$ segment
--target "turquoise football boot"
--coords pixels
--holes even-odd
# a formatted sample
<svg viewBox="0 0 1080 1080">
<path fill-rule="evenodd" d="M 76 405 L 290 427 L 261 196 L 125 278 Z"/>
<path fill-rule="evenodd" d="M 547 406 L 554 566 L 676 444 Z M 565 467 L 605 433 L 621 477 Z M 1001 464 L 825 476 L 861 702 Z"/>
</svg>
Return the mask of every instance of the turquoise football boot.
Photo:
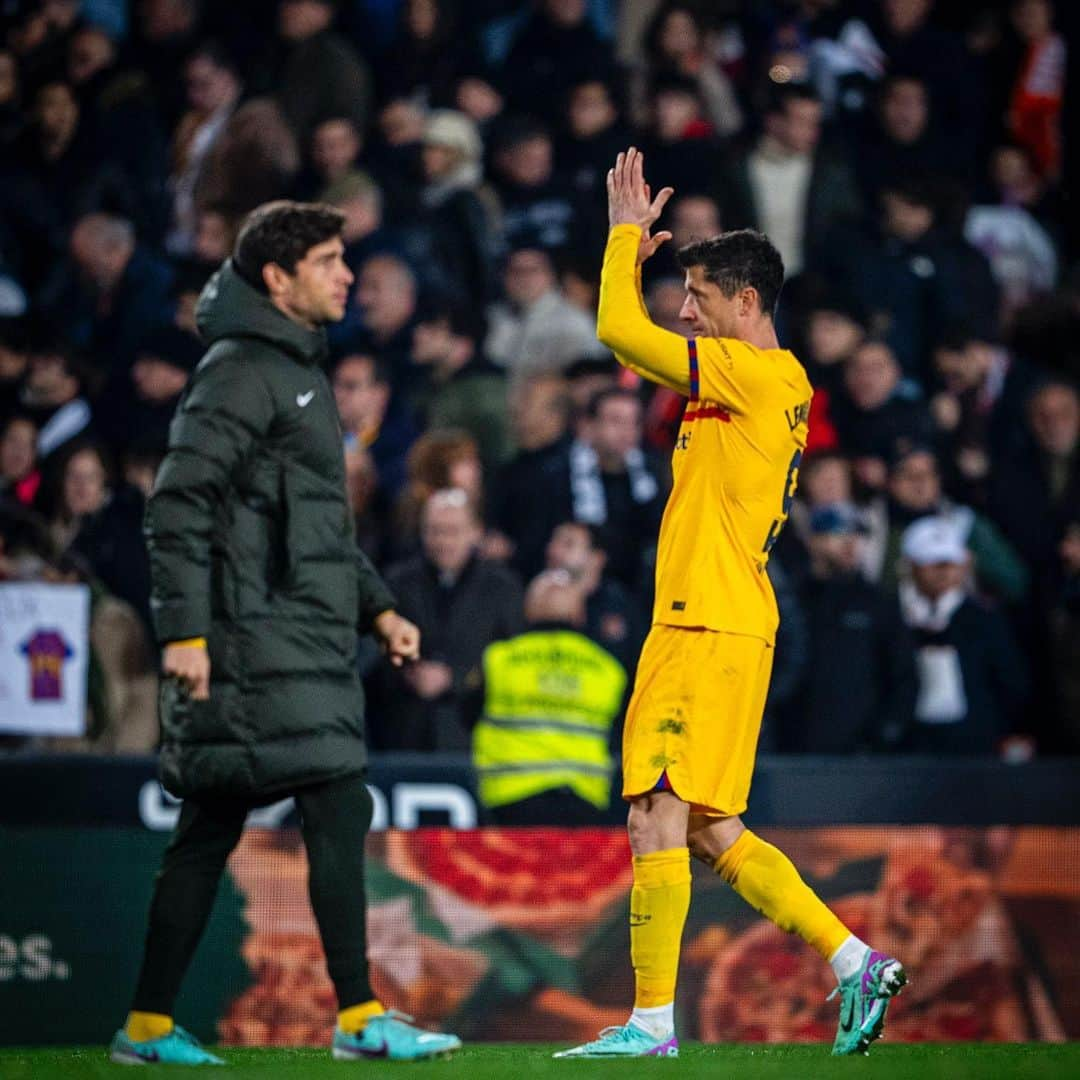
<svg viewBox="0 0 1080 1080">
<path fill-rule="evenodd" d="M 113 1063 L 130 1065 L 165 1064 L 196 1065 L 225 1065 L 223 1060 L 203 1049 L 197 1039 L 180 1026 L 175 1026 L 168 1034 L 153 1040 L 135 1041 L 129 1038 L 123 1029 L 117 1031 L 110 1048 L 110 1058 Z"/>
<path fill-rule="evenodd" d="M 677 1057 L 679 1053 L 679 1042 L 673 1033 L 659 1040 L 634 1024 L 608 1027 L 602 1030 L 598 1039 L 573 1048 L 555 1053 L 553 1058 L 618 1058 L 648 1056 Z"/>
<path fill-rule="evenodd" d="M 335 1030 L 332 1047 L 333 1058 L 337 1060 L 353 1060 L 377 1058 L 396 1060 L 417 1060 L 449 1054 L 462 1046 L 461 1040 L 455 1035 L 426 1031 L 411 1024 L 413 1018 L 395 1010 L 390 1010 L 368 1020 L 362 1031 L 357 1034 L 345 1033 L 339 1029 Z"/>
<path fill-rule="evenodd" d="M 876 950 L 868 950 L 859 972 L 841 981 L 830 995 L 830 1000 L 839 994 L 841 999 L 839 1024 L 832 1054 L 839 1056 L 867 1053 L 871 1043 L 882 1035 L 886 1012 L 891 998 L 897 995 L 907 982 L 906 974 L 900 962 Z"/>
</svg>

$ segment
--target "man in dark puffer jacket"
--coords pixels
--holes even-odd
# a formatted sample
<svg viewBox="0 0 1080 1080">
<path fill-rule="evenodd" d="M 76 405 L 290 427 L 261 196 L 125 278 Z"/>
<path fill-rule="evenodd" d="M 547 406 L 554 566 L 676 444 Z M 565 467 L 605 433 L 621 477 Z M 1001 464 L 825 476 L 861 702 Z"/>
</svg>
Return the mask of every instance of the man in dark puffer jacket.
<svg viewBox="0 0 1080 1080">
<path fill-rule="evenodd" d="M 128 1023 L 112 1042 L 113 1061 L 206 1064 L 217 1061 L 172 1021 L 173 1001 L 205 925 L 227 857 L 239 840 L 248 809 L 290 795 L 296 796 L 310 865 L 310 892 L 340 1010 L 333 1048 L 335 1058 L 431 1056 L 460 1046 L 455 1036 L 422 1032 L 382 1009 L 370 987 L 366 954 L 363 848 L 373 806 L 363 778 L 366 761 L 361 696 L 355 661 L 357 632 L 373 631 L 397 665 L 419 657 L 419 631 L 393 610 L 394 599 L 356 544 L 345 495 L 342 438 L 332 391 L 320 366 L 325 357 L 324 323 L 341 319 L 352 275 L 342 260 L 342 214 L 328 207 L 272 202 L 251 213 L 241 230 L 233 256 L 209 282 L 198 304 L 198 327 L 210 347 L 187 387 L 170 430 L 169 449 L 147 507 L 146 530 L 153 577 L 152 611 L 163 654 L 161 777 L 166 788 L 185 800 L 156 882 L 143 963 Z"/>
</svg>

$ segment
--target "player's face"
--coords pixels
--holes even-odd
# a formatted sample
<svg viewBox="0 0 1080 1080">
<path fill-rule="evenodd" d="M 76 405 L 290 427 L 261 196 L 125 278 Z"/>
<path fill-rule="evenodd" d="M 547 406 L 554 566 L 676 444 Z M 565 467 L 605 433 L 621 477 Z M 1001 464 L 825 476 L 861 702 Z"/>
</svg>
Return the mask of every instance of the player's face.
<svg viewBox="0 0 1080 1080">
<path fill-rule="evenodd" d="M 691 327 L 695 336 L 710 337 L 738 337 L 742 311 L 746 305 L 745 290 L 730 297 L 725 296 L 718 286 L 706 279 L 704 266 L 694 266 L 687 270 L 685 284 L 686 294 L 679 317 Z"/>
<path fill-rule="evenodd" d="M 342 240 L 336 237 L 312 247 L 297 264 L 294 274 L 288 278 L 287 290 L 289 295 L 283 298 L 290 311 L 305 322 L 315 325 L 338 321 L 343 318 L 353 275 L 343 260 L 344 246 Z"/>
</svg>

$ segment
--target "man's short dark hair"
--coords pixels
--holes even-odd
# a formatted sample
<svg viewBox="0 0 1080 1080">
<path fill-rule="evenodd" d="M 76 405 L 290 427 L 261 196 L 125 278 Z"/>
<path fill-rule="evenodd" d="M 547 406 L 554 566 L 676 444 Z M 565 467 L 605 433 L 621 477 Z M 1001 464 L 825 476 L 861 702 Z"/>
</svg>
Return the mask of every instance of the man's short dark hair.
<svg viewBox="0 0 1080 1080">
<path fill-rule="evenodd" d="M 323 204 L 280 200 L 260 205 L 243 220 L 233 251 L 233 263 L 242 277 L 257 288 L 264 289 L 262 272 L 265 265 L 273 263 L 291 275 L 295 273 L 296 267 L 311 248 L 341 235 L 346 216 L 336 208 Z"/>
<path fill-rule="evenodd" d="M 685 270 L 702 265 L 706 280 L 717 286 L 726 298 L 731 299 L 742 289 L 752 287 L 757 291 L 762 312 L 773 317 L 784 279 L 783 261 L 777 249 L 763 233 L 748 229 L 741 229 L 722 233 L 716 237 L 693 242 L 677 251 L 678 264 Z"/>
<path fill-rule="evenodd" d="M 361 348 L 351 348 L 342 352 L 333 363 L 333 375 L 347 362 L 360 361 L 371 364 L 372 381 L 379 385 L 390 386 L 392 381 L 389 365 L 382 357 L 369 349 Z"/>
<path fill-rule="evenodd" d="M 604 405 L 610 401 L 619 400 L 629 401 L 640 407 L 642 403 L 638 395 L 634 390 L 624 387 L 615 386 L 603 389 L 594 394 L 588 401 L 586 412 L 588 417 L 594 419 L 598 417 Z"/>
<path fill-rule="evenodd" d="M 821 104 L 821 98 L 810 85 L 797 83 L 788 83 L 773 87 L 769 95 L 766 107 L 767 114 L 782 113 L 786 111 L 789 104 L 796 102 L 806 102 L 816 104 Z"/>
</svg>

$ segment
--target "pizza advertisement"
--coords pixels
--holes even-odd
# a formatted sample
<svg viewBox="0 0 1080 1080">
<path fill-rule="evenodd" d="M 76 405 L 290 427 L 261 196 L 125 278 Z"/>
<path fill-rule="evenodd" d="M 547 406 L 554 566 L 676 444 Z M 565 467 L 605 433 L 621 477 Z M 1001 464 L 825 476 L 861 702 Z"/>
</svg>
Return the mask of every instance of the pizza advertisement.
<svg viewBox="0 0 1080 1080">
<path fill-rule="evenodd" d="M 369 948 L 374 989 L 383 1001 L 430 1026 L 452 1029 L 468 1039 L 582 1041 L 607 1024 L 623 1022 L 633 995 L 626 916 L 631 882 L 629 849 L 622 829 L 392 830 L 369 837 L 367 881 Z M 791 854 L 806 879 L 860 937 L 904 960 L 912 982 L 890 1009 L 888 1039 L 902 1041 L 1057 1041 L 1080 1038 L 1080 829 L 900 827 L 761 829 L 762 836 Z M 806 945 L 763 920 L 705 867 L 695 867 L 692 904 L 683 941 L 678 1008 L 680 1036 L 708 1041 L 832 1041 L 837 1020 L 831 971 Z M 248 829 L 230 862 L 230 875 L 241 899 L 246 932 L 240 952 L 250 980 L 231 1000 L 217 1027 L 222 1042 L 235 1045 L 326 1045 L 333 1029 L 335 1003 L 307 896 L 307 868 L 302 841 L 295 830 Z"/>
</svg>

